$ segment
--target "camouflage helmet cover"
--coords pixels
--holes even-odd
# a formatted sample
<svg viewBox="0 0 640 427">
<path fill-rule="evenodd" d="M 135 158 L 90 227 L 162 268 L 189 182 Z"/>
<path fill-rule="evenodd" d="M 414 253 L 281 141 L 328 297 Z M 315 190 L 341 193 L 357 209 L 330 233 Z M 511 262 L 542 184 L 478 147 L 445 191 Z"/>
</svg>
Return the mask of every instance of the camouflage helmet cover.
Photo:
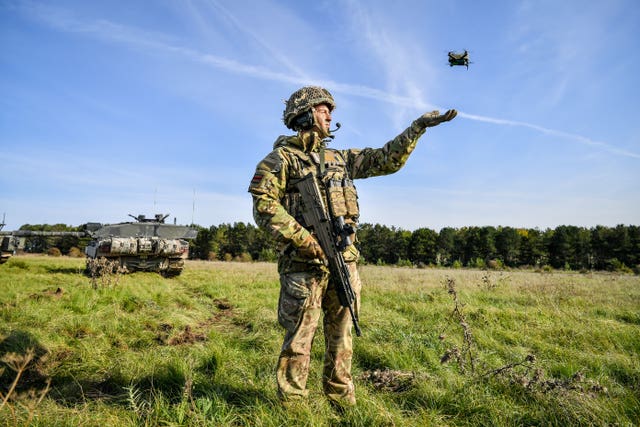
<svg viewBox="0 0 640 427">
<path fill-rule="evenodd" d="M 331 110 L 335 109 L 335 103 L 333 98 L 329 91 L 321 87 L 315 86 L 308 86 L 300 89 L 293 93 L 285 103 L 286 105 L 283 115 L 283 120 L 285 124 L 289 129 L 293 129 L 292 120 L 300 114 L 303 113 L 320 104 L 327 104 Z"/>
</svg>

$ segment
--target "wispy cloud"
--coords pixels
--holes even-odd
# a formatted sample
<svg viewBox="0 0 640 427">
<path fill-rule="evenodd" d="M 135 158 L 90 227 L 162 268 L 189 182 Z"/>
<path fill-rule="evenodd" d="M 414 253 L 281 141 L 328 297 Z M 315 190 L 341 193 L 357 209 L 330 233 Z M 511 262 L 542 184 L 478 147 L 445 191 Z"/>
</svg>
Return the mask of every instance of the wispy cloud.
<svg viewBox="0 0 640 427">
<path fill-rule="evenodd" d="M 528 128 L 542 133 L 567 139 L 586 145 L 598 148 L 611 153 L 628 157 L 640 159 L 640 154 L 619 148 L 607 143 L 593 140 L 583 136 L 558 130 L 552 129 L 529 123 L 489 117 L 462 112 L 458 112 L 458 116 L 476 121 L 489 123 L 498 125 L 515 126 Z"/>
<path fill-rule="evenodd" d="M 374 98 L 389 102 L 395 106 L 390 111 L 397 125 L 405 125 L 407 110 L 434 108 L 425 100 L 424 92 L 429 91 L 428 82 L 424 80 L 424 75 L 433 75 L 430 64 L 416 51 L 415 44 L 411 41 L 401 39 L 401 32 L 391 26 L 390 21 L 384 16 L 373 16 L 373 9 L 356 1 L 349 0 L 345 1 L 347 7 L 345 15 L 355 37 L 357 37 L 363 49 L 375 64 L 385 82 L 384 96 L 380 97 L 375 94 Z M 369 90 L 363 91 L 370 94 Z M 404 108 L 394 108 L 399 106 Z"/>
<path fill-rule="evenodd" d="M 217 0 L 209 0 L 209 4 L 237 29 L 247 36 L 263 50 L 267 52 L 270 56 L 292 73 L 295 74 L 296 78 L 303 80 L 307 80 L 310 78 L 307 73 L 290 60 L 290 56 L 286 55 L 278 49 L 266 42 L 264 37 L 254 32 L 251 28 L 244 24 L 231 13 L 228 9 L 223 6 Z"/>
<path fill-rule="evenodd" d="M 392 91 L 322 79 L 314 78 L 295 66 L 282 54 L 276 49 L 261 41 L 259 36 L 253 32 L 215 0 L 211 0 L 211 5 L 221 12 L 227 20 L 270 52 L 288 69 L 284 72 L 276 71 L 259 65 L 247 64 L 243 62 L 194 49 L 172 42 L 172 38 L 162 34 L 147 32 L 105 20 L 81 22 L 68 12 L 39 5 L 32 5 L 26 9 L 28 13 L 59 30 L 69 32 L 85 33 L 101 39 L 124 44 L 131 47 L 149 49 L 179 56 L 204 65 L 233 74 L 242 75 L 252 78 L 298 85 L 314 84 L 329 87 L 335 92 L 384 102 L 397 106 L 421 111 L 441 108 L 426 101 L 416 85 L 405 79 L 400 71 L 393 66 L 387 64 L 387 73 Z M 484 116 L 459 111 L 459 116 L 466 119 L 498 125 L 524 127 L 546 134 L 570 140 L 614 154 L 632 158 L 640 159 L 640 154 L 619 148 L 606 142 L 599 141 L 583 136 L 524 122 Z M 389 51 L 384 34 L 376 34 L 371 28 L 367 29 L 368 17 L 358 10 L 356 19 L 364 25 L 366 36 L 372 46 L 379 46 L 383 53 Z M 399 58 L 397 62 L 402 63 L 402 53 Z"/>
</svg>

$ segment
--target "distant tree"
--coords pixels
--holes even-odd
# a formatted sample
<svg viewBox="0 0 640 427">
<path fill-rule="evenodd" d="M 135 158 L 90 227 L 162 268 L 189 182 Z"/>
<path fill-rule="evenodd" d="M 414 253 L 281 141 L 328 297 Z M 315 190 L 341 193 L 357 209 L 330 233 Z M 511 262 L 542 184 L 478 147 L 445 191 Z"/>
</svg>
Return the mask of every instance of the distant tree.
<svg viewBox="0 0 640 427">
<path fill-rule="evenodd" d="M 593 252 L 591 246 L 591 234 L 589 230 L 583 227 L 579 227 L 576 231 L 573 243 L 575 247 L 575 257 L 573 263 L 574 269 L 586 270 L 587 269 L 593 269 Z"/>
<path fill-rule="evenodd" d="M 551 266 L 555 268 L 562 268 L 581 269 L 590 267 L 590 233 L 580 227 L 562 225 L 555 228 L 549 239 L 549 261 Z"/>
<path fill-rule="evenodd" d="M 427 264 L 435 264 L 437 261 L 438 245 L 438 239 L 439 235 L 433 230 L 426 228 L 420 228 L 412 231 L 408 247 L 408 258 L 415 264 L 422 263 Z"/>
<path fill-rule="evenodd" d="M 209 256 L 209 253 L 213 251 L 213 234 L 211 228 L 206 228 L 199 226 L 194 226 L 198 231 L 196 238 L 190 243 L 190 257 L 197 259 L 202 259 L 207 260 Z"/>
<path fill-rule="evenodd" d="M 226 239 L 225 244 L 221 246 L 222 253 L 231 254 L 232 257 L 237 257 L 243 254 L 248 253 L 250 242 L 253 232 L 256 228 L 251 225 L 248 225 L 242 222 L 237 222 L 232 225 L 227 226 L 225 235 Z"/>
<path fill-rule="evenodd" d="M 449 266 L 454 262 L 455 245 L 456 241 L 455 237 L 457 232 L 454 228 L 446 227 L 440 230 L 437 240 L 437 247 L 436 264 L 441 265 Z"/>
<path fill-rule="evenodd" d="M 265 230 L 261 228 L 254 227 L 252 233 L 251 241 L 249 243 L 249 252 L 254 260 L 269 261 L 274 261 L 277 256 L 278 246 L 274 237 Z"/>
<path fill-rule="evenodd" d="M 538 229 L 518 229 L 518 233 L 520 236 L 520 243 L 519 252 L 520 266 L 542 266 L 548 262 L 548 253 L 544 244 L 543 233 Z"/>
<path fill-rule="evenodd" d="M 411 241 L 412 232 L 398 228 L 392 227 L 391 230 L 393 238 L 389 243 L 387 250 L 387 254 L 386 263 L 391 264 L 396 264 L 401 260 L 408 260 L 412 257 L 409 251 L 410 240 Z"/>
<path fill-rule="evenodd" d="M 495 238 L 496 230 L 494 227 L 487 226 L 483 227 L 470 227 L 465 230 L 465 237 L 464 257 L 463 261 L 466 266 L 473 261 L 480 259 L 486 261 L 494 257 L 496 252 L 495 245 Z"/>
<path fill-rule="evenodd" d="M 590 230 L 591 236 L 591 245 L 593 256 L 593 264 L 595 269 L 601 270 L 605 269 L 608 261 L 614 257 L 612 248 L 609 247 L 610 243 L 610 228 L 600 225 L 598 225 Z"/>
<path fill-rule="evenodd" d="M 361 257 L 364 262 L 370 263 L 372 258 L 372 252 L 369 244 L 373 230 L 373 225 L 369 223 L 363 223 L 358 226 L 357 239 L 356 245 L 360 253 Z"/>
<path fill-rule="evenodd" d="M 520 244 L 521 236 L 517 229 L 510 227 L 499 227 L 496 232 L 495 237 L 495 247 L 498 258 L 501 259 L 504 264 L 509 267 L 516 267 L 520 261 Z"/>
<path fill-rule="evenodd" d="M 627 266 L 631 267 L 635 269 L 635 271 L 640 271 L 640 226 L 635 226 L 631 225 L 633 226 L 628 226 L 629 246 L 628 250 L 629 254 L 627 258 L 628 262 Z"/>
<path fill-rule="evenodd" d="M 371 263 L 379 263 L 388 264 L 397 261 L 397 255 L 390 253 L 393 249 L 395 238 L 395 231 L 385 226 L 378 224 L 373 225 L 363 224 L 359 233 L 359 239 L 361 239 L 360 249 L 362 255 L 366 262 Z"/>
<path fill-rule="evenodd" d="M 609 247 L 612 248 L 613 257 L 615 258 L 628 267 L 632 261 L 630 256 L 632 247 L 632 242 L 629 235 L 628 228 L 623 225 L 618 225 L 611 230 Z"/>
</svg>

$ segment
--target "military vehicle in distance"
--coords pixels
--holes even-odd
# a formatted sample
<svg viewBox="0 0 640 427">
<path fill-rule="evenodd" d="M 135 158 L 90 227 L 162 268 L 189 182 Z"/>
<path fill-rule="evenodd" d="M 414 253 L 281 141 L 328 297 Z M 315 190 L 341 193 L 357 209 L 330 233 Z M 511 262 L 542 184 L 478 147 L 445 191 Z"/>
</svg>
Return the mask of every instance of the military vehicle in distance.
<svg viewBox="0 0 640 427">
<path fill-rule="evenodd" d="M 15 250 L 16 240 L 13 236 L 9 235 L 0 235 L 0 264 L 5 263 L 12 255 Z M 5 224 L 4 217 L 3 215 L 3 220 L 0 224 L 0 232 L 4 228 Z"/>
<path fill-rule="evenodd" d="M 169 215 L 156 214 L 154 218 L 149 219 L 142 215 L 129 215 L 137 221 L 103 225 L 94 223 L 85 224 L 84 229 L 89 233 L 93 240 L 84 248 L 88 259 L 105 258 L 112 261 L 117 261 L 130 272 L 141 271 L 153 271 L 158 272 L 165 276 L 175 276 L 180 274 L 184 267 L 184 260 L 188 258 L 189 248 L 188 240 L 193 239 L 197 236 L 197 230 L 186 226 L 166 224 L 165 220 Z"/>
<path fill-rule="evenodd" d="M 188 258 L 189 248 L 188 240 L 193 239 L 197 236 L 197 230 L 186 226 L 165 223 L 166 218 L 170 215 L 157 214 L 152 218 L 148 218 L 144 215 L 131 216 L 136 221 L 112 224 L 88 223 L 81 226 L 81 232 L 54 232 L 21 230 L 11 232 L 10 238 L 23 240 L 19 244 L 15 244 L 13 250 L 24 246 L 24 238 L 34 236 L 63 236 L 90 237 L 91 240 L 85 249 L 88 264 L 93 260 L 101 258 L 116 262 L 128 272 L 143 271 L 150 271 L 157 272 L 165 276 L 175 276 L 180 274 L 184 267 L 184 260 Z"/>
</svg>

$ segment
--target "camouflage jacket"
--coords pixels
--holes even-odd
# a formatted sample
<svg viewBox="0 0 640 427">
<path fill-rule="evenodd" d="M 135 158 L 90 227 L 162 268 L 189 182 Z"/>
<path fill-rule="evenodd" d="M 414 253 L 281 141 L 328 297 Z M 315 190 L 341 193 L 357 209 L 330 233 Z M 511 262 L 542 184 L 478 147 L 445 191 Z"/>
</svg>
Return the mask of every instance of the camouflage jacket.
<svg viewBox="0 0 640 427">
<path fill-rule="evenodd" d="M 350 149 L 344 150 L 327 149 L 317 134 L 307 132 L 292 136 L 280 136 L 274 144 L 273 151 L 258 164 L 248 191 L 253 195 L 253 215 L 257 224 L 271 232 L 280 245 L 281 253 L 288 247 L 294 249 L 300 246 L 311 232 L 305 227 L 300 210 L 300 197 L 292 182 L 312 172 L 326 184 L 319 186 L 324 197 L 330 197 L 334 216 L 344 216 L 346 221 L 357 224 L 359 213 L 356 190 L 352 180 L 390 174 L 399 170 L 405 163 L 416 145 L 419 138 L 426 131 L 413 124 L 381 148 Z M 345 261 L 355 261 L 359 255 L 353 244 L 345 253 Z M 324 168 L 320 168 L 321 158 L 324 158 Z"/>
</svg>

